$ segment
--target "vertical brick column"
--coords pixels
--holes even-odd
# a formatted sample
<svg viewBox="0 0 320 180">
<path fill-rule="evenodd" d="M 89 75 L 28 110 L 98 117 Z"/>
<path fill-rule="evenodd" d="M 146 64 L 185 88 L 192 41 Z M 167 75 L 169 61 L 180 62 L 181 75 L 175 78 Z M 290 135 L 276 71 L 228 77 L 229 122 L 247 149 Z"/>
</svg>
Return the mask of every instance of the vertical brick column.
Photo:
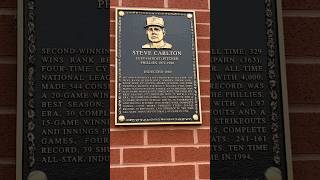
<svg viewBox="0 0 320 180">
<path fill-rule="evenodd" d="M 115 85 L 114 76 L 115 61 L 114 59 L 115 49 L 111 49 L 111 54 L 110 67 L 112 68 L 111 83 L 111 130 L 111 179 L 133 179 L 127 177 L 134 177 L 134 180 L 170 180 L 168 179 L 182 180 L 209 179 L 210 149 L 210 47 L 210 13 L 208 0 L 181 0 L 156 0 L 152 1 L 144 0 L 120 0 L 116 1 L 112 1 L 110 20 L 111 32 L 110 36 L 112 41 L 114 41 L 115 33 L 115 7 L 122 7 L 155 8 L 169 8 L 184 10 L 195 10 L 196 12 L 199 65 L 200 85 L 201 100 L 203 121 L 203 125 L 194 125 L 188 126 L 184 125 L 142 126 L 125 127 L 121 126 L 114 126 L 114 89 Z M 110 42 L 113 48 L 114 42 Z"/>
<path fill-rule="evenodd" d="M 17 35 L 16 20 L 16 0 L 5 0 L 0 2 L 0 95 L 0 142 L 1 140 L 0 149 L 0 180 L 15 180 L 15 172 L 16 136 L 16 77 L 16 49 L 17 45 L 16 40 Z"/>
<path fill-rule="evenodd" d="M 287 75 L 289 106 L 291 128 L 291 132 L 293 159 L 294 180 L 312 180 L 320 178 L 320 127 L 320 40 L 320 4 L 318 0 L 283 0 L 284 30 L 286 51 Z"/>
</svg>

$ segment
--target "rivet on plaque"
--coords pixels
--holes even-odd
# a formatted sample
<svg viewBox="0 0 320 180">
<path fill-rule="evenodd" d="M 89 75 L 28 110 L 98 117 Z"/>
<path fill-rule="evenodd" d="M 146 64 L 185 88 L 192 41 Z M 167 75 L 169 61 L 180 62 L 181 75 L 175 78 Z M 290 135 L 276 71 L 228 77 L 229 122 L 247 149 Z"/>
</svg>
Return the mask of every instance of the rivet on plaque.
<svg viewBox="0 0 320 180">
<path fill-rule="evenodd" d="M 198 119 L 199 121 L 199 116 L 196 114 L 193 115 L 193 120 L 197 121 Z"/>
<path fill-rule="evenodd" d="M 36 170 L 36 171 L 29 172 L 31 173 L 28 175 L 28 180 L 47 180 L 47 177 L 45 173 L 41 171 Z"/>
<path fill-rule="evenodd" d="M 124 11 L 119 11 L 119 15 L 122 16 L 126 15 L 125 14 Z"/>
<path fill-rule="evenodd" d="M 125 116 L 121 115 L 118 117 L 118 119 L 120 122 L 124 122 L 125 120 Z"/>
</svg>

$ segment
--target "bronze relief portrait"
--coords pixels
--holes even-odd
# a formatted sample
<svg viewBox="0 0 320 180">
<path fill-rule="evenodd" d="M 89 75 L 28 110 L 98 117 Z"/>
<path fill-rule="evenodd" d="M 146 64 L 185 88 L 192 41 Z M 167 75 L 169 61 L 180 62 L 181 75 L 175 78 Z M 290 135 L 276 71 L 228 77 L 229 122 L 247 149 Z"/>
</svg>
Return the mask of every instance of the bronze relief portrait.
<svg viewBox="0 0 320 180">
<path fill-rule="evenodd" d="M 172 45 L 171 44 L 164 41 L 165 34 L 166 34 L 164 26 L 164 19 L 159 17 L 151 16 L 152 17 L 147 17 L 146 22 L 146 27 L 145 25 L 146 32 L 147 38 L 148 36 L 149 43 L 146 44 L 141 47 L 144 49 L 171 49 L 172 47 Z"/>
</svg>

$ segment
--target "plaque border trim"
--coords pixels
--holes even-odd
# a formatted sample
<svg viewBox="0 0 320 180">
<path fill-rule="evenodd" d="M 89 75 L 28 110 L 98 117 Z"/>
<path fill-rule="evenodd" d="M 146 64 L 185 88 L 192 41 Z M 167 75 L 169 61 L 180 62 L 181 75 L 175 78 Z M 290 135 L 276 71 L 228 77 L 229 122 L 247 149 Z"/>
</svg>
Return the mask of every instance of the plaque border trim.
<svg viewBox="0 0 320 180">
<path fill-rule="evenodd" d="M 284 133 L 283 131 L 284 136 L 286 159 L 287 176 L 288 180 L 294 180 L 293 175 L 292 156 L 291 141 L 290 126 L 289 115 L 288 104 L 288 100 L 286 70 L 286 64 L 284 40 L 283 20 L 282 1 L 283 0 L 273 0 L 277 2 L 275 3 L 277 16 L 276 17 L 277 22 L 278 44 L 279 51 L 280 71 L 281 80 L 282 106 L 283 121 Z"/>
<path fill-rule="evenodd" d="M 23 51 L 24 26 L 23 27 L 24 20 L 24 4 L 26 0 L 20 0 L 22 1 L 17 1 L 17 105 L 16 124 L 17 122 L 16 129 L 16 179 L 18 180 L 22 180 L 23 162 L 23 108 L 23 57 L 24 49 Z"/>
<path fill-rule="evenodd" d="M 115 119 L 114 119 L 116 127 L 117 126 L 127 126 L 152 125 L 201 125 L 202 123 L 202 112 L 201 108 L 202 104 L 201 105 L 200 86 L 199 70 L 198 57 L 197 37 L 197 33 L 196 26 L 197 28 L 196 19 L 196 11 L 192 10 L 171 9 L 151 8 L 135 8 L 117 7 L 119 8 L 115 8 L 115 102 L 115 110 L 114 115 Z M 118 43 L 117 45 L 118 39 L 118 12 L 119 10 L 146 11 L 151 11 L 172 12 L 180 12 L 191 13 L 193 14 L 194 30 L 194 37 L 195 49 L 196 59 L 197 79 L 198 94 L 199 112 L 200 121 L 192 122 L 183 122 L 185 121 L 177 122 L 158 122 L 126 123 L 118 123 L 117 118 L 117 92 L 118 88 L 117 86 L 118 76 L 117 78 L 118 72 L 117 60 L 118 54 Z"/>
</svg>

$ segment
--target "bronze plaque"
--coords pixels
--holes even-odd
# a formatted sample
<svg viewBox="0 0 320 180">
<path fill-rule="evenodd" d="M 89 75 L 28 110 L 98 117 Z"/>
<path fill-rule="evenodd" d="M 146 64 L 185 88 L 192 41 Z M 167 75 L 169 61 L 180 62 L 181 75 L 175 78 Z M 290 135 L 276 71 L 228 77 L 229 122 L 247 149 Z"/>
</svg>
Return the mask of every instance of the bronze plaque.
<svg viewBox="0 0 320 180">
<path fill-rule="evenodd" d="M 17 180 L 104 180 L 109 179 L 109 71 L 109 16 L 108 1 L 93 1 L 65 0 L 47 1 L 25 0 L 18 1 L 19 5 L 18 19 L 19 29 L 18 37 L 19 41 L 18 54 L 18 93 L 17 116 Z"/>
<path fill-rule="evenodd" d="M 199 79 L 197 57 L 196 28 L 195 15 L 195 11 L 156 10 L 146 9 L 126 9 L 116 9 L 116 58 L 115 62 L 116 70 L 115 125 L 143 125 L 166 124 L 201 124 L 202 120 L 201 115 L 201 107 L 199 90 Z"/>
<path fill-rule="evenodd" d="M 282 33 L 281 1 L 271 0 L 251 0 L 245 1 L 223 0 L 212 1 L 211 18 L 211 45 L 212 49 L 211 62 L 211 167 L 211 180 L 292 180 L 291 153 L 287 101 L 285 70 L 285 63 Z"/>
</svg>

